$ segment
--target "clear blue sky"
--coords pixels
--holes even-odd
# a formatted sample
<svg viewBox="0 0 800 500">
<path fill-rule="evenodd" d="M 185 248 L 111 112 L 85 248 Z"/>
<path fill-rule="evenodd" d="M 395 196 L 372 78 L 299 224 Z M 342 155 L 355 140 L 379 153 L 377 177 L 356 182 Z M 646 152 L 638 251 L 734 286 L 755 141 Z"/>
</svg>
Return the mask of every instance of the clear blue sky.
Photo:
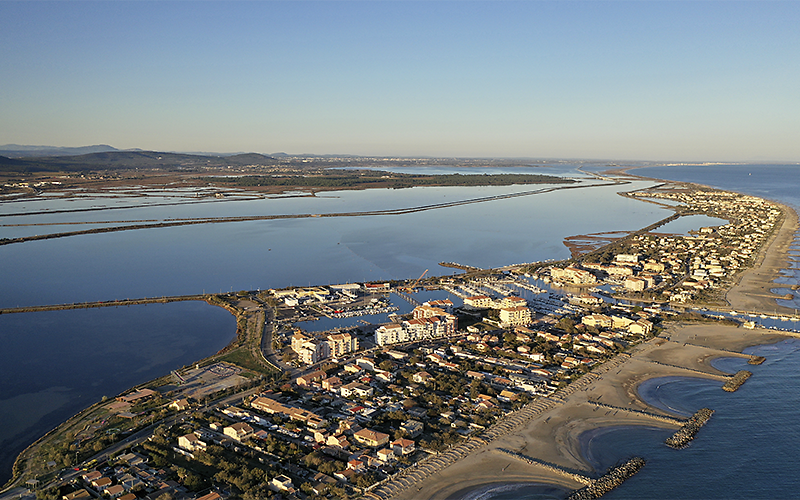
<svg viewBox="0 0 800 500">
<path fill-rule="evenodd" d="M 338 153 L 370 155 L 503 156 L 702 161 L 800 161 L 800 2 L 678 2 L 537 2 L 386 1 L 376 2 L 3 2 L 0 10 L 0 143 L 76 146 L 104 143 L 117 147 L 175 151 Z"/>
</svg>

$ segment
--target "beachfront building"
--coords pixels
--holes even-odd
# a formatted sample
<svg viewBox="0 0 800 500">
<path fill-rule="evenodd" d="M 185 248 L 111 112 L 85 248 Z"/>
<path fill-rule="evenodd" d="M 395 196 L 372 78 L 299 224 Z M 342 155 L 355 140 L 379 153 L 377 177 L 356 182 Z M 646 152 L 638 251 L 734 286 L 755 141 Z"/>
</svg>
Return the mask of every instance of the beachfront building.
<svg viewBox="0 0 800 500">
<path fill-rule="evenodd" d="M 650 334 L 653 328 L 653 325 L 649 320 L 639 319 L 638 321 L 631 323 L 628 327 L 628 332 L 635 334 L 641 334 L 646 335 Z"/>
</svg>

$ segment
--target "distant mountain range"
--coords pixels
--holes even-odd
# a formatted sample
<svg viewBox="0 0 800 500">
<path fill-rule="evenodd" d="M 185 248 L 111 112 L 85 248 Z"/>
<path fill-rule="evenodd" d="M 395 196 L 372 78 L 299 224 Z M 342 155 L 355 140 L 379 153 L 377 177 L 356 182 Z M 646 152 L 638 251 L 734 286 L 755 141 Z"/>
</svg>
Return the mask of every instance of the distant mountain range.
<svg viewBox="0 0 800 500">
<path fill-rule="evenodd" d="M 98 145 L 78 147 L 67 147 L 45 146 L 7 144 L 0 147 L 0 156 L 13 158 L 30 157 L 59 156 L 79 155 L 102 152 L 117 151 L 119 149 L 106 145 Z"/>
<path fill-rule="evenodd" d="M 275 163 L 275 158 L 255 153 L 234 154 L 229 156 L 155 152 L 151 151 L 131 150 L 122 151 L 108 146 L 88 146 L 84 148 L 56 148 L 33 146 L 24 146 L 25 150 L 23 155 L 9 154 L 9 150 L 0 150 L 0 172 L 74 171 L 93 170 L 158 169 L 173 170 L 190 169 L 200 167 L 236 167 L 250 165 L 270 165 Z M 55 155 L 42 153 L 44 151 L 58 151 L 62 154 Z M 85 149 L 102 150 L 88 153 L 77 153 Z M 64 154 L 62 150 L 71 150 L 74 154 Z"/>
</svg>

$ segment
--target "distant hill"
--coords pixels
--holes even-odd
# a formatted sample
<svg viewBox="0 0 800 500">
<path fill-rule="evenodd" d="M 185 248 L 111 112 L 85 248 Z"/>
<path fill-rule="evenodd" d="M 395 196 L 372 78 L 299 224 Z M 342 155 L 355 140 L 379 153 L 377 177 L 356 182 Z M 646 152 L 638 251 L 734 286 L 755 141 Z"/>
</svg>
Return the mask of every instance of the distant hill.
<svg viewBox="0 0 800 500">
<path fill-rule="evenodd" d="M 0 169 L 5 166 L 23 166 L 27 163 L 23 160 L 16 159 L 12 158 L 9 158 L 5 156 L 0 156 Z"/>
<path fill-rule="evenodd" d="M 100 152 L 119 151 L 115 148 L 108 145 L 97 145 L 78 147 L 67 147 L 45 146 L 27 145 L 7 144 L 0 147 L 0 155 L 12 158 L 57 156 L 78 155 Z"/>
<path fill-rule="evenodd" d="M 76 155 L 30 157 L 22 158 L 6 158 L 0 162 L 0 171 L 5 172 L 67 171 L 102 170 L 150 169 L 181 170 L 203 167 L 237 167 L 249 165 L 270 165 L 275 162 L 275 158 L 255 153 L 249 153 L 230 156 L 213 156 L 147 151 L 124 151 L 114 150 Z"/>
</svg>

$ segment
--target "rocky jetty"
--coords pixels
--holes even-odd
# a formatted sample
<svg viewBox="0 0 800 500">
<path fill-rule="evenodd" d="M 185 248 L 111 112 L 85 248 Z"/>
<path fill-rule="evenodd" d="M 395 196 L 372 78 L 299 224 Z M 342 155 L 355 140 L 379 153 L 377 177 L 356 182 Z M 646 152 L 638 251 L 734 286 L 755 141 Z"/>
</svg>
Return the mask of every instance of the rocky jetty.
<svg viewBox="0 0 800 500">
<path fill-rule="evenodd" d="M 765 357 L 761 356 L 750 356 L 752 357 L 748 360 L 748 364 L 755 365 L 759 365 L 763 363 L 766 359 Z"/>
<path fill-rule="evenodd" d="M 752 374 L 752 372 L 745 370 L 741 370 L 731 377 L 723 386 L 723 390 L 729 392 L 733 392 L 737 390 Z"/>
<path fill-rule="evenodd" d="M 645 464 L 645 459 L 638 457 L 634 457 L 623 464 L 609 470 L 606 474 L 595 480 L 588 486 L 575 491 L 568 497 L 568 500 L 590 500 L 599 498 L 622 484 L 626 480 L 638 472 Z"/>
<path fill-rule="evenodd" d="M 692 441 L 701 427 L 707 423 L 715 411 L 708 408 L 702 408 L 693 415 L 686 422 L 679 430 L 664 442 L 672 448 L 679 449 L 686 447 L 690 441 Z"/>
</svg>

